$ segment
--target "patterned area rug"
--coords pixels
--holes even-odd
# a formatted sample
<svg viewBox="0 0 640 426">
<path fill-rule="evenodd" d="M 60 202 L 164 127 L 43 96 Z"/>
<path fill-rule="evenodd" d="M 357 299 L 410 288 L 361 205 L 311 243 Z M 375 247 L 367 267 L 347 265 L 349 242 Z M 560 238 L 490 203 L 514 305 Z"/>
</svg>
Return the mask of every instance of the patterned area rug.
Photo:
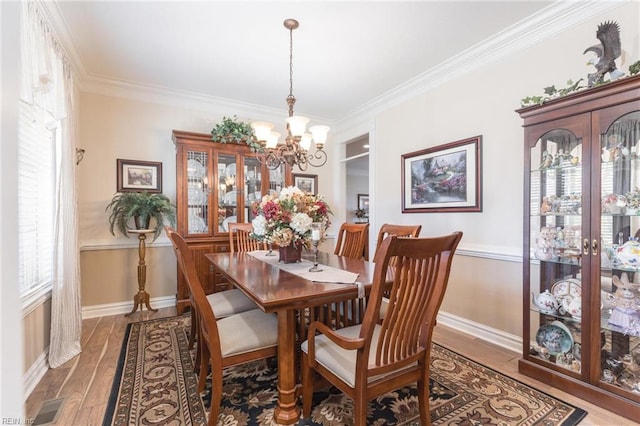
<svg viewBox="0 0 640 426">
<path fill-rule="evenodd" d="M 197 379 L 193 371 L 192 354 L 188 349 L 189 316 L 182 316 L 129 324 L 103 425 L 205 425 L 210 397 L 208 390 L 200 397 L 197 392 Z M 434 425 L 576 425 L 584 418 L 586 412 L 472 361 L 440 346 L 433 344 L 430 387 L 431 391 L 431 418 Z M 273 412 L 276 402 L 277 363 L 274 359 L 250 363 L 225 370 L 223 402 L 217 425 L 273 425 Z M 416 389 L 410 385 L 370 401 L 368 420 L 370 425 L 419 425 Z M 352 400 L 333 388 L 315 393 L 311 417 L 300 420 L 299 425 L 352 425 Z"/>
</svg>

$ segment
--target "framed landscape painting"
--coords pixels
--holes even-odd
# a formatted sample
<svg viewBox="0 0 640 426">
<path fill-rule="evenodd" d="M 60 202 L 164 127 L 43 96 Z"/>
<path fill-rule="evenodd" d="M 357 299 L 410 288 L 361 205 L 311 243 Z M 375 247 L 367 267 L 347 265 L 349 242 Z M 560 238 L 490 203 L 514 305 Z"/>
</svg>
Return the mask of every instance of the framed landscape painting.
<svg viewBox="0 0 640 426">
<path fill-rule="evenodd" d="M 140 191 L 158 193 L 162 193 L 162 162 L 156 162 L 134 160 L 117 159 L 117 192 L 133 192 Z"/>
<path fill-rule="evenodd" d="M 318 177 L 317 175 L 309 174 L 293 174 L 294 184 L 298 188 L 303 191 L 312 194 L 317 195 L 317 191 Z"/>
<path fill-rule="evenodd" d="M 482 212 L 482 198 L 481 151 L 482 135 L 402 155 L 402 213 L 449 212 Z"/>
</svg>

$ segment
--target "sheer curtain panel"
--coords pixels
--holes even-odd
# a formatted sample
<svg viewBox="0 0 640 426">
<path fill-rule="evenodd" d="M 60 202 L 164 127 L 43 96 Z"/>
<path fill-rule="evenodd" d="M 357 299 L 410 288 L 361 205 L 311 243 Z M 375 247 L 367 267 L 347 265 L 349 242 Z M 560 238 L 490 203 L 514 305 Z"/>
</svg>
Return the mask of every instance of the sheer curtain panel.
<svg viewBox="0 0 640 426">
<path fill-rule="evenodd" d="M 19 173 L 25 175 L 20 190 L 35 192 L 37 197 L 44 197 L 39 192 L 51 191 L 53 195 L 51 206 L 43 207 L 42 212 L 51 236 L 48 241 L 46 233 L 19 233 L 19 254 L 21 265 L 31 256 L 39 256 L 29 248 L 45 244 L 52 256 L 45 267 L 44 260 L 23 266 L 28 273 L 38 275 L 40 268 L 50 268 L 51 302 L 51 326 L 49 356 L 49 365 L 54 368 L 63 364 L 80 352 L 81 319 L 77 203 L 75 180 L 75 145 L 73 111 L 74 88 L 72 71 L 67 57 L 51 30 L 37 2 L 29 1 L 23 3 L 21 26 L 21 55 L 22 67 L 21 98 L 32 110 L 33 115 L 32 124 L 34 128 L 46 128 L 50 133 L 48 138 L 37 138 L 31 142 L 38 144 L 32 149 L 48 150 L 50 158 L 38 160 L 52 166 L 49 171 L 44 167 L 27 167 L 34 160 L 19 152 Z M 27 210 L 34 207 L 23 203 L 22 208 Z M 20 210 L 19 223 L 25 217 Z M 47 187 L 46 182 L 53 182 L 53 188 Z M 48 285 L 41 279 L 38 285 Z M 27 286 L 21 282 L 22 289 Z"/>
</svg>

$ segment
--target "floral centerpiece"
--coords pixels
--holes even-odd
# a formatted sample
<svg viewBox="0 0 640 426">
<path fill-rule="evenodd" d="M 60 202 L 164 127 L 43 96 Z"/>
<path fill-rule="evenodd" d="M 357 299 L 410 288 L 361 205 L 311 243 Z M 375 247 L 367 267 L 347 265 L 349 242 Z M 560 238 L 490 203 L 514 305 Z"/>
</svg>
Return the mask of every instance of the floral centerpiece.
<svg viewBox="0 0 640 426">
<path fill-rule="evenodd" d="M 330 225 L 329 214 L 333 214 L 325 200 L 320 196 L 307 193 L 294 186 L 285 187 L 279 194 L 265 195 L 260 202 L 256 202 L 252 206 L 255 218 L 252 222 L 253 228 L 252 238 L 274 244 L 281 248 L 281 260 L 288 262 L 287 258 L 283 259 L 284 249 L 289 247 L 298 253 L 295 260 L 299 260 L 302 247 L 310 248 L 312 235 L 311 224 L 315 222 L 321 222 L 324 230 Z"/>
</svg>

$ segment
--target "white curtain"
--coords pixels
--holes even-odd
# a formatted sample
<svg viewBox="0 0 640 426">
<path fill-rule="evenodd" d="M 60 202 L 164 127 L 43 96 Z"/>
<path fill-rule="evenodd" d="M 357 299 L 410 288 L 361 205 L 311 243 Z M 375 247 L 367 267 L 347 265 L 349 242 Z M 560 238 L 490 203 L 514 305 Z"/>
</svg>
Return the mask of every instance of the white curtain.
<svg viewBox="0 0 640 426">
<path fill-rule="evenodd" d="M 42 117 L 50 120 L 47 124 L 50 129 L 56 132 L 56 189 L 53 255 L 53 274 L 49 363 L 52 368 L 60 366 L 80 352 L 81 322 L 80 287 L 80 271 L 78 237 L 77 198 L 75 183 L 75 154 L 74 115 L 74 90 L 72 73 L 69 62 L 46 22 L 36 2 L 30 1 L 24 3 L 23 10 L 22 52 L 23 78 L 21 88 L 21 98 L 42 112 Z"/>
</svg>

